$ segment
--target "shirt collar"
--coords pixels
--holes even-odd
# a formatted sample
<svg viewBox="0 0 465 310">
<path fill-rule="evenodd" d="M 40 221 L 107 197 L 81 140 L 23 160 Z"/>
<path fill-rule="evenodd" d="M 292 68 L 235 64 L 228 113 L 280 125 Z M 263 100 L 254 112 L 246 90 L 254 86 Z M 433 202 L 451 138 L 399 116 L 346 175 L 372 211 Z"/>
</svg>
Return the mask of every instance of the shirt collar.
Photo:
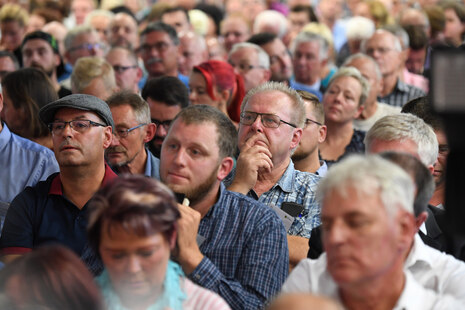
<svg viewBox="0 0 465 310">
<path fill-rule="evenodd" d="M 293 192 L 294 184 L 294 175 L 295 169 L 292 160 L 288 161 L 290 162 L 286 170 L 279 180 L 278 181 L 272 188 L 276 187 L 274 186 L 279 186 L 283 191 L 289 193 Z"/>
<path fill-rule="evenodd" d="M 11 131 L 9 129 L 5 123 L 2 123 L 3 127 L 1 131 L 0 132 L 0 149 L 3 149 L 8 143 L 9 142 L 12 135 Z"/>
<path fill-rule="evenodd" d="M 61 181 L 60 173 L 53 178 L 49 191 L 48 195 L 58 195 L 63 196 Z M 104 177 L 102 181 L 101 186 L 102 187 L 104 186 L 117 177 L 117 176 L 112 170 L 109 165 L 105 163 L 105 172 Z"/>
<path fill-rule="evenodd" d="M 409 253 L 405 262 L 405 268 L 409 268 L 417 264 L 426 264 L 430 266 L 431 267 L 433 266 L 433 262 L 427 250 L 427 245 L 425 245 L 421 238 L 418 234 L 415 234 L 414 241 Z"/>
<path fill-rule="evenodd" d="M 146 166 L 144 174 L 146 176 L 151 176 L 152 167 L 151 160 L 151 156 L 153 156 L 147 148 L 145 148 L 145 151 L 147 155 L 146 162 Z"/>
<path fill-rule="evenodd" d="M 395 88 L 402 92 L 408 92 L 409 90 L 409 89 L 406 83 L 403 82 L 399 79 L 398 78 Z"/>
<path fill-rule="evenodd" d="M 222 203 L 222 199 L 226 190 L 226 188 L 223 182 L 220 183 L 218 199 L 215 204 L 211 207 L 205 215 L 204 218 L 207 218 L 214 217 L 218 211 L 215 210 L 219 209 Z"/>
</svg>

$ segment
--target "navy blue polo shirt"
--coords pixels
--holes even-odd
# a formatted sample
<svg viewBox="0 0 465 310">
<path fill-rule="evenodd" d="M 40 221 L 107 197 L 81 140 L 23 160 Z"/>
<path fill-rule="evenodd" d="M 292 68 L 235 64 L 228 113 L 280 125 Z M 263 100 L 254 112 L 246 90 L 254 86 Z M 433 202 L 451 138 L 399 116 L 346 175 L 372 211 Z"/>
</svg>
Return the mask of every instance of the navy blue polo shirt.
<svg viewBox="0 0 465 310">
<path fill-rule="evenodd" d="M 27 188 L 14 198 L 8 210 L 0 240 L 0 255 L 19 254 L 24 254 L 41 245 L 53 243 L 64 245 L 71 249 L 79 256 L 88 251 L 86 230 L 87 224 L 87 213 L 88 202 L 81 210 L 63 195 L 60 174 L 56 173 L 48 177 L 46 181 L 39 182 L 36 186 Z M 105 174 L 101 185 L 103 186 L 118 176 L 105 164 Z"/>
</svg>

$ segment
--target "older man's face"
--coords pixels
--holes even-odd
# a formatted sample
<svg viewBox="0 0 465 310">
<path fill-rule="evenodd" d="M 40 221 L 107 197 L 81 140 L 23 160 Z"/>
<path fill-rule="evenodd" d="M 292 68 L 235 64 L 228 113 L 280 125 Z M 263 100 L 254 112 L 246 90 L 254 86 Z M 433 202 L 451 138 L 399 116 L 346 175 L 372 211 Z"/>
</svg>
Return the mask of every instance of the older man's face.
<svg viewBox="0 0 465 310">
<path fill-rule="evenodd" d="M 246 47 L 245 48 L 241 48 L 229 55 L 229 62 L 234 68 L 236 73 L 242 76 L 244 80 L 244 84 L 246 92 L 247 92 L 251 89 L 268 81 L 270 75 L 269 70 L 264 68 L 260 65 L 258 53 L 252 48 Z"/>
<path fill-rule="evenodd" d="M 396 39 L 393 34 L 385 31 L 377 32 L 367 41 L 365 46 L 366 54 L 374 58 L 378 64 L 380 68 L 381 72 L 383 76 L 397 74 L 400 64 L 401 52 L 395 49 L 395 43 Z"/>
<path fill-rule="evenodd" d="M 353 186 L 346 186 L 331 191 L 326 194 L 323 200 L 321 217 L 323 230 L 322 241 L 327 254 L 327 269 L 338 285 L 342 288 L 353 285 L 361 285 L 365 283 L 369 283 L 378 277 L 382 277 L 391 271 L 393 266 L 403 249 L 399 241 L 402 231 L 399 219 L 403 212 L 399 210 L 391 219 L 388 215 L 381 199 L 379 190 L 375 188 L 366 192 L 357 192 Z"/>
</svg>

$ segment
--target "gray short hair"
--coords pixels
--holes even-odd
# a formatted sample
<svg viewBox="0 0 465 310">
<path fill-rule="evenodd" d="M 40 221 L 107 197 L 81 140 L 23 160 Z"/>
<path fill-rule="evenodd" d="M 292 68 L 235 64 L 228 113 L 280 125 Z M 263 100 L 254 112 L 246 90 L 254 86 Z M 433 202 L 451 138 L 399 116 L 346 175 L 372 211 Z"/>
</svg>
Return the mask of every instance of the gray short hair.
<svg viewBox="0 0 465 310">
<path fill-rule="evenodd" d="M 129 91 L 124 90 L 110 96 L 106 101 L 109 107 L 116 107 L 120 106 L 129 105 L 133 111 L 136 121 L 140 124 L 147 124 L 151 123 L 150 108 L 147 102 L 139 95 Z"/>
<path fill-rule="evenodd" d="M 92 26 L 88 25 L 79 25 L 69 31 L 68 32 L 64 40 L 64 46 L 66 51 L 67 51 L 73 47 L 73 43 L 75 39 L 79 36 L 83 34 L 96 33 L 94 34 L 98 35 L 96 31 Z"/>
<path fill-rule="evenodd" d="M 327 89 L 329 90 L 331 86 L 332 83 L 336 80 L 341 77 L 351 77 L 355 79 L 360 83 L 361 87 L 361 94 L 359 100 L 358 106 L 360 106 L 364 104 L 368 96 L 370 90 L 370 86 L 368 81 L 363 77 L 359 70 L 353 67 L 341 67 L 331 78 L 328 85 Z"/>
<path fill-rule="evenodd" d="M 324 59 L 328 59 L 328 52 L 329 48 L 328 41 L 320 35 L 315 33 L 307 32 L 300 32 L 295 38 L 292 43 L 291 46 L 291 52 L 294 56 L 296 48 L 299 44 L 309 42 L 318 42 L 319 44 L 319 58 L 320 60 Z"/>
<path fill-rule="evenodd" d="M 394 49 L 399 52 L 403 51 L 402 50 L 402 45 L 399 38 L 394 34 L 386 30 L 382 29 L 377 29 L 379 30 L 376 30 L 372 37 L 369 38 L 365 40 L 363 40 L 360 47 L 362 52 L 366 53 L 366 45 L 369 40 L 375 35 L 381 33 L 386 33 L 392 36 L 392 37 L 394 41 Z"/>
<path fill-rule="evenodd" d="M 414 191 L 415 187 L 411 177 L 401 168 L 397 165 L 384 159 L 377 155 L 352 155 L 338 163 L 333 165 L 326 176 L 319 183 L 316 194 L 317 199 L 321 204 L 327 196 L 334 190 L 344 196 L 348 195 L 347 189 L 350 185 L 358 194 L 372 195 L 379 191 L 380 198 L 387 213 L 391 218 L 395 215 L 397 210 L 402 209 L 413 214 Z"/>
<path fill-rule="evenodd" d="M 420 160 L 427 166 L 434 165 L 438 156 L 438 144 L 436 136 L 432 128 L 421 119 L 411 114 L 403 113 L 399 114 L 386 116 L 378 120 L 369 130 L 366 134 L 365 139 L 366 150 L 370 149 L 374 139 L 387 141 L 402 140 L 409 139 L 416 143 Z"/>
<path fill-rule="evenodd" d="M 259 33 L 261 25 L 270 25 L 274 26 L 274 25 L 278 24 L 280 30 L 275 34 L 282 39 L 286 35 L 288 26 L 286 17 L 281 13 L 277 11 L 273 10 L 266 10 L 261 12 L 257 15 L 253 24 L 253 33 Z"/>
<path fill-rule="evenodd" d="M 278 91 L 286 95 L 291 99 L 293 107 L 293 115 L 291 121 L 295 123 L 299 128 L 303 128 L 305 121 L 306 116 L 305 107 L 303 100 L 296 90 L 289 87 L 283 83 L 269 81 L 258 86 L 252 89 L 247 93 L 242 102 L 241 108 L 241 112 L 243 111 L 247 103 L 253 96 L 263 92 L 274 91 Z"/>
<path fill-rule="evenodd" d="M 349 63 L 350 63 L 355 60 L 361 59 L 365 59 L 369 61 L 374 65 L 376 77 L 377 77 L 378 81 L 382 79 L 382 74 L 378 64 L 373 58 L 368 55 L 361 53 L 357 53 L 348 57 L 344 62 L 341 67 L 347 67 Z"/>
<path fill-rule="evenodd" d="M 375 31 L 375 25 L 372 20 L 365 17 L 359 16 L 354 16 L 348 20 L 347 24 L 347 28 L 346 35 L 348 40 L 362 40 L 367 39 L 371 37 Z"/>
<path fill-rule="evenodd" d="M 231 55 L 240 49 L 245 48 L 251 48 L 255 50 L 257 52 L 258 56 L 259 66 L 263 67 L 265 69 L 269 69 L 270 67 L 270 62 L 269 55 L 259 46 L 255 44 L 247 42 L 240 42 L 242 43 L 238 43 L 234 44 L 231 50 L 228 55 L 228 60 L 231 56 Z"/>
</svg>

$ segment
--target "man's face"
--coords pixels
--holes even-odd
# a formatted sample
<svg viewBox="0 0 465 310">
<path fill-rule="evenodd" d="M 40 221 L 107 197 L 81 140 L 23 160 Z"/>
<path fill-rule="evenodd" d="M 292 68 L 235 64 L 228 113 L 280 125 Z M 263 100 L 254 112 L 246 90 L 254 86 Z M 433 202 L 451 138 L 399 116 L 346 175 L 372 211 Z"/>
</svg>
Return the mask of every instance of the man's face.
<svg viewBox="0 0 465 310">
<path fill-rule="evenodd" d="M 302 83 L 311 85 L 315 83 L 320 78 L 320 74 L 324 64 L 320 58 L 319 51 L 319 43 L 315 41 L 310 42 L 304 42 L 297 45 L 294 52 L 293 63 L 294 72 L 296 81 Z"/>
<path fill-rule="evenodd" d="M 178 63 L 181 74 L 188 76 L 191 74 L 193 67 L 199 64 L 208 60 L 208 53 L 206 48 L 202 48 L 195 37 L 190 33 L 189 33 L 180 38 L 179 54 Z"/>
<path fill-rule="evenodd" d="M 147 100 L 148 104 L 149 104 L 152 122 L 157 124 L 156 132 L 154 138 L 150 142 L 152 150 L 155 150 L 154 154 L 159 156 L 161 150 L 162 144 L 168 132 L 169 125 L 176 115 L 181 111 L 181 107 L 178 105 L 171 106 L 166 104 L 162 102 L 156 101 L 148 97 Z"/>
<path fill-rule="evenodd" d="M 447 157 L 449 153 L 449 148 L 446 137 L 445 133 L 441 130 L 436 129 L 435 132 L 438 142 L 439 149 L 437 161 L 434 167 L 433 177 L 437 186 L 441 184 L 445 181 L 445 172 L 447 160 Z"/>
<path fill-rule="evenodd" d="M 73 66 L 77 60 L 82 57 L 89 56 L 93 56 L 104 57 L 104 47 L 100 40 L 99 35 L 95 32 L 88 33 L 84 33 L 76 37 L 70 49 L 66 53 L 67 59 Z"/>
<path fill-rule="evenodd" d="M 46 41 L 39 39 L 31 39 L 26 42 L 22 48 L 22 52 L 24 67 L 32 67 L 42 69 L 48 76 L 52 76 L 56 68 L 59 64 L 60 60 L 58 55 L 54 53 L 52 47 Z"/>
<path fill-rule="evenodd" d="M 118 132 L 133 128 L 140 124 L 137 121 L 133 110 L 130 105 L 122 105 L 120 106 L 110 107 L 115 125 L 115 129 L 117 134 L 113 136 L 112 143 L 105 153 L 108 163 L 113 166 L 121 166 L 126 165 L 134 161 L 136 157 L 144 155 L 144 140 L 146 136 L 146 125 L 133 130 L 128 133 L 127 137 L 119 137 Z"/>
<path fill-rule="evenodd" d="M 160 159 L 160 176 L 162 181 L 176 193 L 183 193 L 190 199 L 192 206 L 199 202 L 210 193 L 216 189 L 219 183 L 218 174 L 220 165 L 219 148 L 217 143 L 218 135 L 216 127 L 213 123 L 207 123 L 186 125 L 183 121 L 178 119 L 172 125 L 163 143 Z"/>
<path fill-rule="evenodd" d="M 89 13 L 95 8 L 92 0 L 73 0 L 71 6 L 71 10 L 74 15 L 76 20 L 76 24 L 79 25 L 83 24 L 86 16 Z"/>
<path fill-rule="evenodd" d="M 400 231 L 397 222 L 398 214 L 394 215 L 394 219 L 390 219 L 380 198 L 379 190 L 373 189 L 369 194 L 359 193 L 351 186 L 346 186 L 341 189 L 331 191 L 323 198 L 321 215 L 322 223 L 322 242 L 327 254 L 327 269 L 339 287 L 345 287 L 353 285 L 365 285 L 380 277 L 384 276 L 391 271 L 394 264 L 401 254 L 401 248 L 397 241 Z M 340 194 L 344 190 L 346 195 Z"/>
<path fill-rule="evenodd" d="M 118 86 L 121 90 L 128 90 L 137 92 L 138 88 L 138 83 L 142 76 L 142 72 L 137 63 L 135 59 L 133 59 L 129 56 L 128 51 L 124 49 L 117 48 L 110 51 L 106 56 L 106 60 L 113 66 L 115 74 L 116 82 Z"/>
<path fill-rule="evenodd" d="M 103 42 L 107 42 L 107 38 L 109 31 L 109 27 L 111 19 L 110 17 L 104 16 L 95 16 L 90 19 L 90 24 L 98 33 L 101 41 Z"/>
<path fill-rule="evenodd" d="M 4 49 L 8 50 L 8 51 L 12 52 L 21 45 L 25 32 L 25 27 L 21 26 L 17 21 L 5 21 L 0 23 L 1 37 L 0 42 Z"/>
<path fill-rule="evenodd" d="M 318 151 L 318 145 L 324 141 L 326 136 L 326 131 L 321 124 L 319 125 L 313 122 L 306 123 L 302 133 L 302 137 L 299 143 L 298 147 L 292 156 L 292 160 L 299 160 L 304 159 Z M 320 122 L 315 116 L 313 104 L 311 102 L 305 101 L 306 117 L 307 119 L 315 121 Z"/>
<path fill-rule="evenodd" d="M 270 60 L 270 66 L 271 76 L 270 80 L 280 82 L 285 81 L 289 81 L 292 75 L 292 61 L 289 53 L 286 47 L 280 39 L 276 38 L 275 40 L 266 44 L 261 46 L 269 56 Z"/>
<path fill-rule="evenodd" d="M 297 34 L 301 31 L 304 26 L 310 22 L 308 14 L 305 12 L 289 12 L 287 18 L 289 22 L 290 27 L 289 29 L 291 33 Z"/>
<path fill-rule="evenodd" d="M 283 123 L 277 128 L 270 128 L 264 127 L 261 121 L 261 116 L 257 116 L 255 122 L 251 125 L 239 124 L 238 141 L 239 149 L 242 149 L 248 140 L 257 136 L 259 137 L 258 141 L 254 144 L 259 144 L 268 148 L 272 155 L 273 164 L 278 165 L 284 161 L 289 160 L 292 149 L 298 146 L 301 136 L 302 129 L 296 129 L 288 125 Z M 243 110 L 251 112 L 274 114 L 280 117 L 281 120 L 292 123 L 293 108 L 290 98 L 286 95 L 278 91 L 269 91 L 259 93 L 250 98 Z"/>
<path fill-rule="evenodd" d="M 85 166 L 95 165 L 96 162 L 103 160 L 104 156 L 104 150 L 109 147 L 112 138 L 111 127 L 91 126 L 86 131 L 81 133 L 74 130 L 67 124 L 64 130 L 59 134 L 52 134 L 53 146 L 55 156 L 60 167 Z M 105 124 L 95 113 L 71 108 L 61 108 L 55 114 L 54 121 L 88 120 L 101 124 Z"/>
<path fill-rule="evenodd" d="M 342 76 L 333 81 L 332 81 L 324 95 L 323 102 L 325 117 L 327 120 L 338 123 L 344 123 L 351 122 L 360 115 L 363 108 L 359 106 L 359 102 L 362 91 L 362 87 L 357 79 L 347 76 Z"/>
<path fill-rule="evenodd" d="M 377 77 L 375 65 L 369 60 L 361 58 L 358 58 L 345 65 L 348 67 L 353 67 L 359 70 L 362 76 L 366 78 L 370 85 L 370 90 L 367 98 L 365 102 L 365 106 L 371 106 L 376 102 L 378 94 L 382 91 L 382 81 L 381 77 Z"/>
<path fill-rule="evenodd" d="M 374 58 L 378 64 L 380 68 L 381 72 L 383 76 L 397 74 L 400 65 L 401 53 L 395 49 L 395 41 L 396 39 L 392 33 L 384 31 L 382 32 L 377 32 L 367 41 L 365 46 L 366 54 Z"/>
<path fill-rule="evenodd" d="M 177 64 L 178 48 L 172 41 L 167 33 L 159 31 L 153 31 L 141 37 L 141 56 L 144 62 L 145 67 L 148 72 L 150 77 L 155 77 L 164 75 L 177 76 Z"/>
<path fill-rule="evenodd" d="M 410 49 L 406 63 L 406 68 L 411 72 L 417 74 L 423 74 L 424 65 L 426 57 L 426 47 L 425 49 L 421 49 L 417 50 Z"/>
<path fill-rule="evenodd" d="M 255 87 L 264 83 L 269 79 L 269 75 L 268 70 L 261 67 L 259 63 L 258 53 L 252 48 L 245 47 L 247 48 L 241 48 L 239 49 L 229 56 L 229 62 L 234 68 L 236 73 L 242 76 L 246 92 Z"/>
<path fill-rule="evenodd" d="M 136 21 L 132 17 L 127 14 L 123 13 L 118 13 L 113 19 L 110 23 L 110 28 L 109 33 L 108 40 L 111 46 L 121 46 L 133 49 L 138 47 L 139 37 L 137 32 L 138 30 Z"/>
<path fill-rule="evenodd" d="M 175 12 L 164 13 L 162 16 L 162 22 L 167 24 L 175 28 L 176 32 L 179 34 L 182 32 L 186 32 L 190 30 L 190 25 L 186 15 L 183 11 L 173 11 Z"/>
<path fill-rule="evenodd" d="M 221 27 L 221 34 L 224 39 L 224 46 L 226 51 L 229 52 L 234 44 L 246 41 L 250 35 L 249 29 L 245 21 L 240 18 L 227 18 L 223 23 Z"/>
<path fill-rule="evenodd" d="M 3 77 L 10 72 L 12 72 L 16 70 L 15 66 L 13 62 L 10 57 L 6 57 L 6 56 L 4 57 L 0 57 L 0 82 Z"/>
</svg>

